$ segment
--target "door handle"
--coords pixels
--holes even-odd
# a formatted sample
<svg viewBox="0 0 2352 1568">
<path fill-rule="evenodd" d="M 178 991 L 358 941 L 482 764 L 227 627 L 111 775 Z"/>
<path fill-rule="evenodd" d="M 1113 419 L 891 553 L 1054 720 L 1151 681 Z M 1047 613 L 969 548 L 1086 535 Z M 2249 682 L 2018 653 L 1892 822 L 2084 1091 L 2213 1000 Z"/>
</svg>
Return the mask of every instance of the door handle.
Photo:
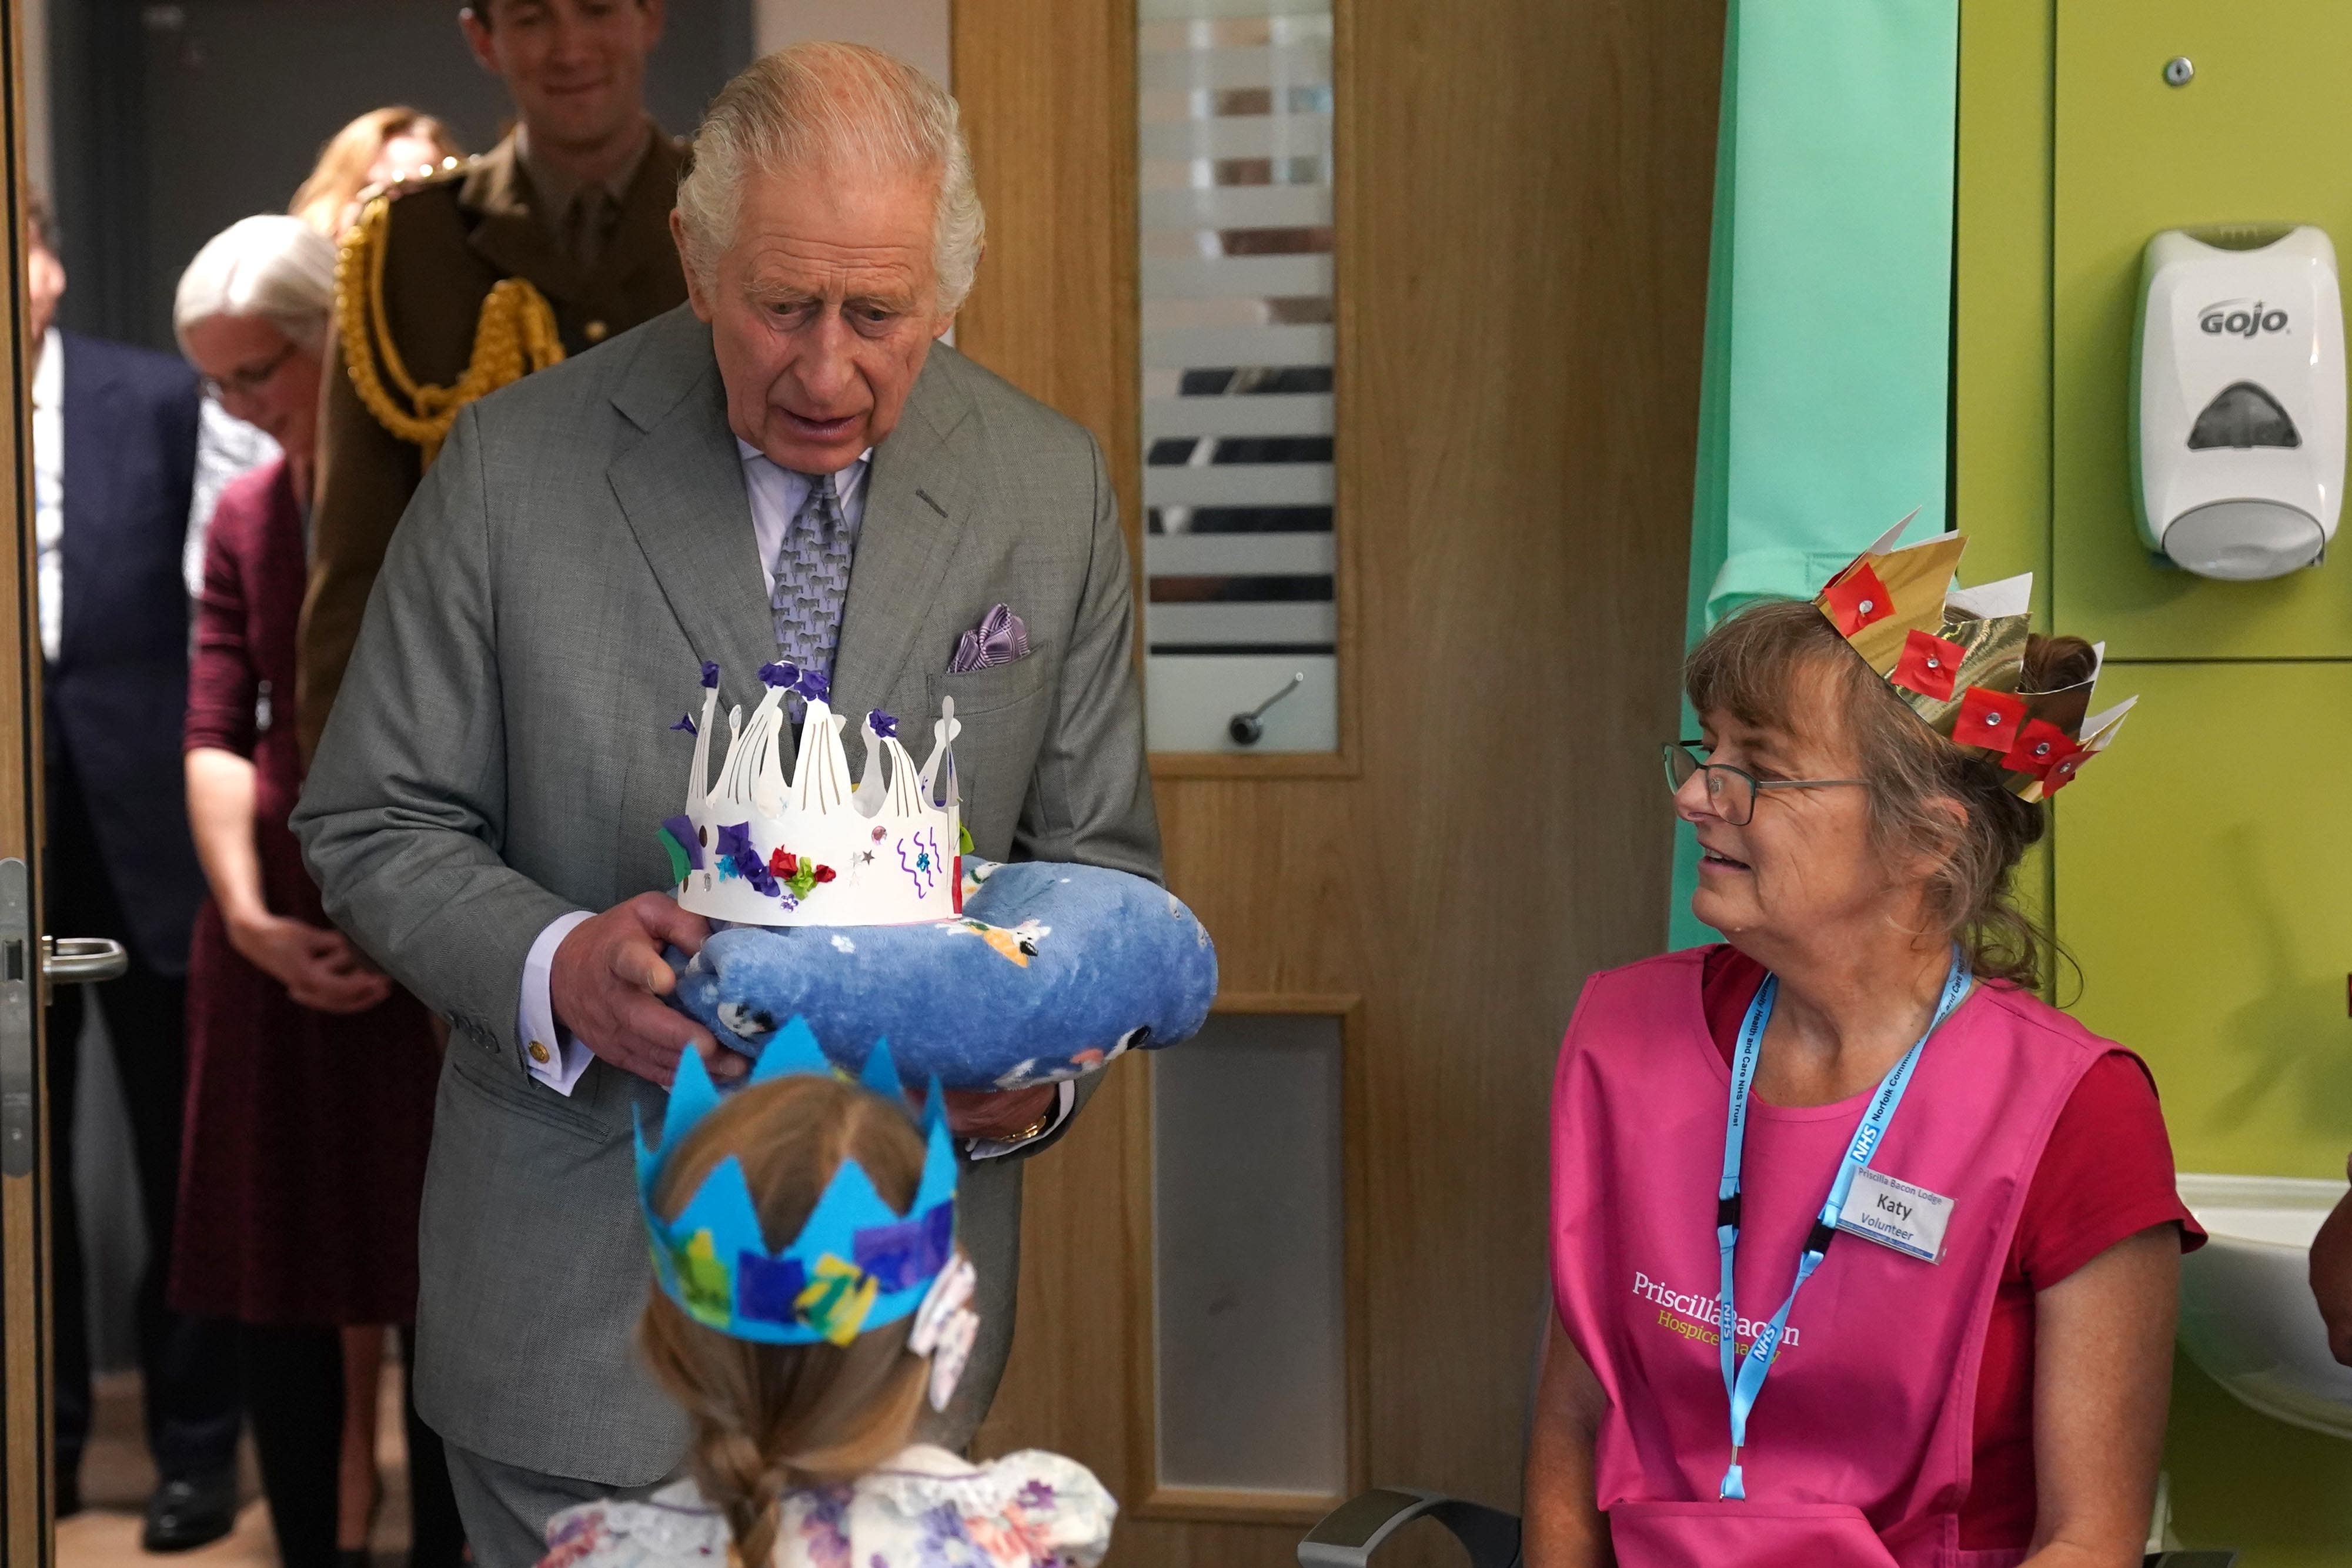
<svg viewBox="0 0 2352 1568">
<path fill-rule="evenodd" d="M 1253 710 L 1234 714 L 1229 720 L 1228 733 L 1232 740 L 1238 746 L 1254 746 L 1264 737 L 1263 716 L 1300 686 L 1306 678 L 1303 671 L 1298 671 L 1284 685 Z"/>
<path fill-rule="evenodd" d="M 120 977 L 127 972 L 130 956 L 121 942 L 107 938 L 56 937 L 45 936 L 42 939 L 42 977 L 55 984 L 101 982 Z"/>
</svg>

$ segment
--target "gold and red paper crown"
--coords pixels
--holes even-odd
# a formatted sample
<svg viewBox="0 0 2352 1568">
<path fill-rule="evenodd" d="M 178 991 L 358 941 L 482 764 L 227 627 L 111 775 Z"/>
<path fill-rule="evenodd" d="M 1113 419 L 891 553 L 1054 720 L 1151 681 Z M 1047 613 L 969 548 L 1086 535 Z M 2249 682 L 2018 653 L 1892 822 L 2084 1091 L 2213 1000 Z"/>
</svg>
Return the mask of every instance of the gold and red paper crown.
<svg viewBox="0 0 2352 1568">
<path fill-rule="evenodd" d="M 2022 690 L 2032 579 L 2029 573 L 1967 590 L 1950 588 L 1967 540 L 1961 534 L 1942 534 L 1900 549 L 1897 543 L 1915 511 L 1835 575 L 1816 596 L 1813 603 L 1861 658 L 1932 728 L 1958 744 L 1994 754 L 2008 788 L 2029 802 L 2040 800 L 2069 783 L 2092 757 L 2110 746 L 2137 697 L 2094 715 L 2090 708 L 2105 644 L 2095 644 L 2093 674 L 2080 683 L 2052 691 Z"/>
</svg>

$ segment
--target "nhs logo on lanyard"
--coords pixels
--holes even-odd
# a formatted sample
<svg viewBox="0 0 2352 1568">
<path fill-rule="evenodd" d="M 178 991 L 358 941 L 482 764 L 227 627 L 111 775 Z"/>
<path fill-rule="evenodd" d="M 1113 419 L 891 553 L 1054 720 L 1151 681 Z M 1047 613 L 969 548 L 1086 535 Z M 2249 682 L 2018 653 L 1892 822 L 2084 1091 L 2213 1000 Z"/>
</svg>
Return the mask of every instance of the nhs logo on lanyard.
<svg viewBox="0 0 2352 1568">
<path fill-rule="evenodd" d="M 1848 1160 L 1865 1165 L 1874 1155 L 1882 1135 L 1883 1128 L 1866 1118 L 1863 1124 L 1858 1128 L 1849 1152 Z"/>
</svg>

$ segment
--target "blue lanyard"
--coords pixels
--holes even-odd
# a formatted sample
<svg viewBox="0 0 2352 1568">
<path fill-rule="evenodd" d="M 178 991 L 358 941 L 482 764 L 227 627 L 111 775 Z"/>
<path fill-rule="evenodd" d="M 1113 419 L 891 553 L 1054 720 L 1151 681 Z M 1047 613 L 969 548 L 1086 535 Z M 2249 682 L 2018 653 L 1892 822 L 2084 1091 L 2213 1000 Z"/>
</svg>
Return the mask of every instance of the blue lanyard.
<svg viewBox="0 0 2352 1568">
<path fill-rule="evenodd" d="M 1963 999 L 1970 986 L 1969 969 L 1956 945 L 1945 984 L 1927 1030 L 1883 1079 L 1853 1137 L 1800 1258 L 1792 1289 L 1768 1325 L 1761 1328 L 1743 1362 L 1736 1349 L 1735 1262 L 1740 1223 L 1741 1166 L 1749 1097 L 1763 1035 L 1777 995 L 1777 977 L 1768 975 L 1743 1020 L 1733 1066 L 1717 1228 L 1721 1264 L 1719 1354 L 1730 1407 L 1732 1460 L 1720 1486 L 1719 1499 L 1745 1500 L 1741 1462 L 1748 1419 L 1775 1357 L 1798 1291 L 1822 1262 L 1854 1179 L 1868 1166 L 1903 1096 L 1927 1040 Z"/>
</svg>

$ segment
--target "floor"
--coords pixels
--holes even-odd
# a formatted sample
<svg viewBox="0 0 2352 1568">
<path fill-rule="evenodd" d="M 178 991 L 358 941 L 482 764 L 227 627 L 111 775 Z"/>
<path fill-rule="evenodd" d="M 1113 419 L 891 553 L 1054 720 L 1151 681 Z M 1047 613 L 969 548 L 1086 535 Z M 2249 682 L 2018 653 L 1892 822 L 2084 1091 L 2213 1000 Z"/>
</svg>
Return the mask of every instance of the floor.
<svg viewBox="0 0 2352 1568">
<path fill-rule="evenodd" d="M 191 1568 L 276 1568 L 277 1552 L 248 1437 L 240 1451 L 240 1490 L 245 1500 L 235 1529 L 225 1539 L 194 1552 L 158 1557 L 141 1551 L 139 1542 L 144 1503 L 155 1479 L 141 1435 L 139 1377 L 135 1371 L 102 1375 L 95 1389 L 92 1437 L 83 1463 L 83 1511 L 57 1524 L 58 1568 L 149 1568 L 167 1563 Z M 369 1546 L 379 1568 L 396 1568 L 405 1561 L 408 1532 L 404 1448 L 397 1365 L 387 1364 L 381 1387 L 377 1450 L 384 1495 Z"/>
</svg>

